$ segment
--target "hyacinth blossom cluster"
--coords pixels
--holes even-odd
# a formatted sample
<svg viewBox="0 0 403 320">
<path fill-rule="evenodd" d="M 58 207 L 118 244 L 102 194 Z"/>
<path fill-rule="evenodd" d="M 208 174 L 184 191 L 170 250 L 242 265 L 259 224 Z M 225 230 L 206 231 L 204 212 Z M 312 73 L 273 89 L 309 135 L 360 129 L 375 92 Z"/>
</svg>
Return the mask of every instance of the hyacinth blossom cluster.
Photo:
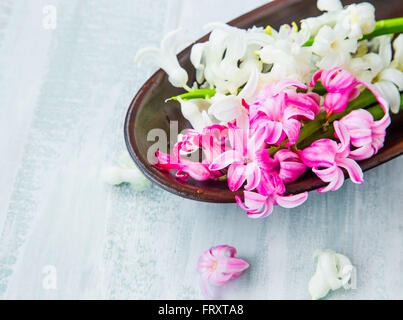
<svg viewBox="0 0 403 320">
<path fill-rule="evenodd" d="M 265 28 L 255 27 L 245 30 L 218 23 L 207 25 L 211 33 L 208 42 L 194 44 L 191 51 L 191 61 L 196 71 L 196 81 L 189 87 L 187 72 L 180 66 L 175 53 L 175 32 L 168 35 L 161 43 L 161 48 L 145 48 L 138 53 L 137 60 L 150 54 L 168 74 L 170 83 L 188 92 L 172 98 L 180 103 L 182 114 L 193 127 L 177 137 L 178 141 L 170 154 L 156 152 L 156 167 L 166 171 L 174 170 L 177 178 L 186 181 L 189 177 L 196 180 L 226 180 L 231 191 L 243 190 L 243 198 L 235 196 L 236 202 L 252 219 L 268 216 L 276 205 L 291 209 L 301 204 L 308 198 L 308 193 L 286 194 L 286 185 L 296 180 L 309 169 L 325 183 L 317 192 L 335 191 L 341 187 L 346 173 L 354 183 L 363 183 L 363 173 L 357 161 L 370 158 L 382 148 L 390 120 L 390 112 L 396 113 L 400 110 L 403 85 L 403 36 L 399 34 L 403 26 L 403 18 L 375 22 L 375 8 L 369 3 L 354 4 L 344 7 L 339 0 L 319 0 L 317 4 L 323 15 L 303 20 L 299 29 L 296 23 L 281 26 L 278 31 L 269 26 Z M 189 156 L 200 150 L 203 156 L 201 161 L 190 160 Z"/>
</svg>

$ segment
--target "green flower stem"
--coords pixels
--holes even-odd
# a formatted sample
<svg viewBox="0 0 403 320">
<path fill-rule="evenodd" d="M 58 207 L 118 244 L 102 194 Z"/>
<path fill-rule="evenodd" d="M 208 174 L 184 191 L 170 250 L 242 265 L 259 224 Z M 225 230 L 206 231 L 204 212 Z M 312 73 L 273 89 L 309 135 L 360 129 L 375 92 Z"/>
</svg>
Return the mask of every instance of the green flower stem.
<svg viewBox="0 0 403 320">
<path fill-rule="evenodd" d="M 298 150 L 300 150 L 305 149 L 305 148 L 310 146 L 313 142 L 318 140 L 321 139 L 335 139 L 334 134 L 334 128 L 333 126 L 329 126 L 325 132 L 321 130 L 316 131 L 315 133 L 310 136 L 298 145 Z"/>
<path fill-rule="evenodd" d="M 389 34 L 402 33 L 403 31 L 403 17 L 399 17 L 401 18 L 397 18 L 381 20 L 377 21 L 376 24 L 374 31 L 371 33 L 363 36 L 361 40 L 373 38 L 382 35 Z M 304 47 L 311 46 L 313 46 L 312 45 L 314 41 L 314 37 L 312 37 L 303 45 Z"/>
<path fill-rule="evenodd" d="M 380 20 L 376 22 L 376 26 L 373 32 L 369 34 L 363 36 L 363 39 L 368 39 L 387 34 L 403 33 L 403 17 L 398 17 L 400 18 L 394 18 L 390 19 Z"/>
<path fill-rule="evenodd" d="M 220 181 L 227 181 L 227 175 L 224 175 L 220 177 L 217 179 Z"/>
<path fill-rule="evenodd" d="M 178 99 L 179 98 L 183 100 L 197 99 L 199 98 L 203 99 L 208 98 L 210 98 L 215 95 L 216 91 L 215 89 L 196 89 L 177 96 L 175 96 L 167 100 L 173 100 L 177 101 Z"/>
<path fill-rule="evenodd" d="M 313 87 L 312 91 L 322 96 L 327 93 L 327 91 L 324 87 L 321 81 L 319 79 L 316 83 L 315 87 Z"/>
</svg>

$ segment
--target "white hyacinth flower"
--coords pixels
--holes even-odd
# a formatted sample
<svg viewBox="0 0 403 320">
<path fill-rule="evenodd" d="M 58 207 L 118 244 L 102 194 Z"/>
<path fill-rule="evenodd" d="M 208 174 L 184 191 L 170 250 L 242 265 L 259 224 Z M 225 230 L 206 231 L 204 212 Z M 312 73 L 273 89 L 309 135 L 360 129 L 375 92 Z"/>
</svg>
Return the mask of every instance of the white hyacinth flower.
<svg viewBox="0 0 403 320">
<path fill-rule="evenodd" d="M 391 67 L 393 67 L 402 71 L 403 71 L 403 36 L 401 33 L 394 41 L 393 43 L 394 53 L 393 61 L 391 63 Z"/>
<path fill-rule="evenodd" d="M 123 183 L 129 183 L 133 189 L 137 191 L 143 191 L 151 188 L 152 184 L 142 173 L 137 167 L 134 163 L 129 154 L 126 152 L 122 154 L 119 160 L 119 166 L 110 166 L 106 167 L 101 170 L 101 179 L 106 183 L 113 185 L 119 185 Z"/>
<path fill-rule="evenodd" d="M 306 18 L 301 21 L 301 30 L 308 30 L 312 35 L 316 35 L 318 32 L 324 25 L 333 26 L 336 24 L 339 15 L 343 8 L 342 4 L 340 0 L 317 0 L 317 6 L 320 11 L 326 11 L 322 15 L 315 17 Z"/>
<path fill-rule="evenodd" d="M 184 87 L 187 91 L 191 89 L 187 86 L 188 76 L 187 72 L 180 66 L 176 53 L 177 48 L 178 44 L 174 39 L 181 30 L 177 29 L 168 33 L 161 41 L 160 48 L 148 47 L 142 49 L 137 52 L 135 59 L 136 62 L 139 63 L 145 58 L 150 58 L 154 60 L 157 65 L 165 71 L 168 75 L 168 79 L 171 84 L 176 87 Z"/>
<path fill-rule="evenodd" d="M 383 68 L 383 63 L 382 59 L 378 54 L 371 52 L 360 57 L 351 59 L 349 64 L 345 65 L 345 69 L 349 71 L 358 79 L 367 83 L 371 83 L 376 76 L 380 73 Z"/>
<path fill-rule="evenodd" d="M 303 44 L 309 39 L 310 35 L 308 31 L 301 30 L 299 33 L 296 29 L 286 25 L 280 27 L 278 32 L 272 29 L 272 41 L 270 44 L 266 45 L 258 52 L 260 57 L 263 62 L 272 66 L 270 72 L 261 75 L 262 81 L 267 84 L 285 79 L 293 79 L 305 82 L 310 73 L 312 52 L 311 47 L 303 47 Z"/>
<path fill-rule="evenodd" d="M 318 67 L 322 69 L 330 69 L 334 67 L 343 67 L 349 63 L 351 58 L 351 53 L 356 52 L 357 48 L 357 39 L 350 39 L 346 38 L 345 30 L 336 30 L 326 25 L 321 28 L 315 38 L 314 42 L 312 46 L 312 51 L 316 54 L 322 58 L 317 64 Z"/>
<path fill-rule="evenodd" d="M 358 79 L 373 83 L 383 97 L 388 101 L 391 112 L 398 113 L 400 108 L 400 91 L 403 90 L 403 75 L 401 62 L 403 54 L 403 35 L 399 35 L 394 42 L 393 46 L 395 50 L 394 55 L 392 53 L 391 36 L 385 35 L 373 39 L 369 44 L 370 47 L 375 47 L 376 53 L 372 52 L 360 58 L 353 59 L 351 71 Z M 365 78 L 370 73 L 371 79 Z M 359 68 L 357 68 L 357 64 L 361 64 Z"/>
<path fill-rule="evenodd" d="M 204 71 L 205 67 L 204 63 L 204 50 L 207 44 L 208 43 L 197 43 L 192 46 L 190 57 L 190 60 L 194 67 L 196 71 L 196 81 L 201 84 L 204 80 Z"/>
<path fill-rule="evenodd" d="M 349 63 L 345 66 L 346 70 L 352 72 L 357 79 L 370 83 L 377 81 L 376 77 L 380 72 L 390 64 L 392 58 L 391 41 L 390 36 L 380 36 L 368 41 L 361 41 L 354 58 L 351 59 Z"/>
<path fill-rule="evenodd" d="M 204 27 L 208 30 L 212 30 L 208 41 L 207 42 L 194 45 L 191 52 L 191 61 L 196 70 L 196 79 L 199 84 L 203 83 L 202 87 L 207 88 L 215 88 L 218 93 L 226 94 L 227 93 L 236 94 L 239 88 L 246 83 L 253 69 L 257 67 L 260 72 L 262 65 L 255 52 L 268 42 L 269 37 L 265 34 L 264 29 L 255 27 L 245 30 L 237 28 L 221 23 L 210 23 Z"/>
<path fill-rule="evenodd" d="M 187 119 L 195 130 L 202 133 L 203 128 L 207 126 L 212 125 L 214 120 L 208 115 L 207 111 L 210 106 L 210 104 L 207 100 L 203 99 L 193 99 L 189 100 L 177 99 L 181 105 L 181 111 L 185 119 Z"/>
<path fill-rule="evenodd" d="M 356 4 L 352 4 L 346 7 L 341 13 L 338 17 L 338 21 L 336 27 L 340 26 L 343 30 L 348 30 L 347 35 L 350 39 L 361 39 L 363 35 L 368 34 L 374 31 L 376 25 L 375 14 L 375 9 L 373 5 L 366 2 Z"/>
<path fill-rule="evenodd" d="M 204 72 L 204 77 L 211 87 L 216 87 L 216 91 L 225 93 L 227 92 L 236 91 L 236 86 L 231 86 L 234 76 L 238 68 L 238 61 L 242 58 L 246 51 L 246 44 L 245 31 L 237 28 L 231 27 L 221 23 L 212 23 L 204 27 L 207 29 L 213 29 L 210 36 L 209 40 L 206 44 L 203 52 L 205 65 Z"/>
<path fill-rule="evenodd" d="M 317 2 L 317 6 L 320 11 L 334 12 L 339 11 L 343 9 L 343 6 L 340 0 L 318 0 Z"/>
<path fill-rule="evenodd" d="M 234 119 L 241 120 L 236 122 L 241 122 L 245 116 L 247 119 L 247 112 L 245 108 L 242 104 L 243 99 L 248 103 L 252 103 L 256 95 L 256 89 L 257 91 L 259 77 L 258 76 L 258 70 L 255 68 L 251 73 L 248 82 L 238 95 L 230 95 L 216 94 L 212 99 L 213 103 L 208 110 L 208 113 L 213 116 L 220 121 L 225 122 L 233 121 Z"/>
<path fill-rule="evenodd" d="M 336 30 L 346 30 L 346 36 L 351 39 L 361 39 L 363 35 L 371 33 L 375 28 L 376 23 L 375 16 L 375 9 L 372 4 L 365 2 L 357 4 L 352 4 L 343 8 L 342 4 L 340 0 L 318 0 L 317 5 L 318 9 L 326 12 L 319 16 L 305 19 L 301 21 L 301 28 L 310 30 L 312 35 L 316 35 L 322 27 L 326 25 L 331 27 L 335 27 Z"/>
<path fill-rule="evenodd" d="M 331 250 L 319 250 L 314 253 L 314 258 L 317 262 L 316 272 L 309 282 L 308 286 L 312 299 L 316 300 L 325 297 L 330 290 L 336 290 L 342 287 L 349 288 L 348 284 L 352 276 L 354 269 L 350 261 L 346 256 L 337 253 Z"/>
</svg>

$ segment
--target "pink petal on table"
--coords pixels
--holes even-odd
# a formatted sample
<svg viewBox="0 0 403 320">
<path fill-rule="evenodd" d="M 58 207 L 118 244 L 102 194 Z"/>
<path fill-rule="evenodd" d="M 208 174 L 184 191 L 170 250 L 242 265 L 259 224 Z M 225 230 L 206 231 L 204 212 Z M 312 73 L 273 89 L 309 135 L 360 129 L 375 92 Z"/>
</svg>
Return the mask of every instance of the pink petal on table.
<svg viewBox="0 0 403 320">
<path fill-rule="evenodd" d="M 232 280 L 240 275 L 242 271 L 246 270 L 249 266 L 247 262 L 242 259 L 234 257 L 231 257 L 225 260 L 225 265 L 223 262 L 223 272 L 235 274 L 235 278 L 234 276 L 232 276 Z"/>
<path fill-rule="evenodd" d="M 210 274 L 209 280 L 213 285 L 218 286 L 222 285 L 227 282 L 231 279 L 232 275 L 231 273 L 224 273 L 219 271 L 217 267 L 217 272 L 214 272 Z"/>
<path fill-rule="evenodd" d="M 233 257 L 235 256 L 237 252 L 236 248 L 226 245 L 219 245 L 210 249 L 209 251 L 213 257 Z"/>
<path fill-rule="evenodd" d="M 220 286 L 232 279 L 239 277 L 243 271 L 249 267 L 249 264 L 245 261 L 239 258 L 235 257 L 236 253 L 236 249 L 226 245 L 219 246 L 213 247 L 203 253 L 199 259 L 197 269 L 201 273 L 200 282 L 201 288 L 205 296 L 210 299 L 214 299 L 210 289 L 210 285 Z"/>
</svg>

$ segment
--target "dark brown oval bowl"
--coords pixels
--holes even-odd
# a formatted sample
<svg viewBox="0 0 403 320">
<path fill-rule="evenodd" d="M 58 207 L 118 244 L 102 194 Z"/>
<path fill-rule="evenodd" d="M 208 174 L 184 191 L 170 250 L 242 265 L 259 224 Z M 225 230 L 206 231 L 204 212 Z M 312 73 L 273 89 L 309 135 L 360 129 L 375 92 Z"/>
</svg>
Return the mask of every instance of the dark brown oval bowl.
<svg viewBox="0 0 403 320">
<path fill-rule="evenodd" d="M 185 183 L 178 180 L 170 173 L 158 171 L 147 159 L 147 151 L 155 142 L 147 140 L 147 135 L 153 128 L 160 128 L 167 132 L 169 142 L 169 123 L 174 120 L 178 121 L 179 132 L 186 128 L 190 128 L 190 124 L 184 119 L 181 113 L 179 104 L 175 101 L 163 102 L 168 98 L 183 93 L 182 89 L 175 88 L 168 82 L 166 73 L 160 69 L 142 86 L 131 103 L 126 116 L 124 130 L 126 145 L 131 156 L 137 165 L 148 178 L 164 189 L 180 196 L 194 200 L 219 203 L 228 203 L 235 202 L 234 195 L 242 195 L 243 191 L 231 192 L 228 188 L 226 182 L 216 181 L 209 181 L 201 182 L 190 179 Z M 316 7 L 316 0 L 278 0 L 262 6 L 229 22 L 230 25 L 244 28 L 270 25 L 277 28 L 282 24 L 300 20 L 307 17 L 320 14 Z M 403 153 L 403 113 L 392 117 L 392 123 L 388 129 L 384 147 L 373 157 L 359 163 L 363 170 L 367 170 L 385 162 Z M 377 19 L 383 19 L 403 16 L 403 7 L 400 0 L 386 1 L 377 0 L 368 2 L 375 4 Z M 313 190 L 326 184 L 311 173 L 307 173 L 297 181 L 286 185 L 287 193 L 296 193 Z M 180 63 L 189 72 L 190 83 L 193 83 L 195 75 L 189 59 L 191 45 L 178 55 Z M 203 42 L 208 40 L 207 34 L 196 42 Z M 346 4 L 360 1 L 342 1 Z"/>
</svg>

